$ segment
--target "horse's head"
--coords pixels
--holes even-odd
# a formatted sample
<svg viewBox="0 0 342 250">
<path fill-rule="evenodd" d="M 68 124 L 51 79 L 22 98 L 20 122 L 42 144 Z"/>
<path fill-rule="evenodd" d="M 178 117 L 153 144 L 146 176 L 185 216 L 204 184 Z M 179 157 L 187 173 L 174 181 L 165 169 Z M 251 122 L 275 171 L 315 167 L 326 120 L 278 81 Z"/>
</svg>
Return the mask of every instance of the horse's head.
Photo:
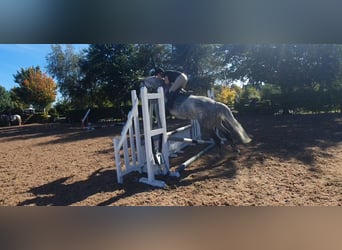
<svg viewBox="0 0 342 250">
<path fill-rule="evenodd" d="M 144 86 L 148 89 L 149 92 L 156 92 L 158 88 L 159 87 L 164 85 L 164 81 L 161 79 L 154 76 L 150 76 L 150 77 L 143 78 L 141 83 L 141 87 Z"/>
</svg>

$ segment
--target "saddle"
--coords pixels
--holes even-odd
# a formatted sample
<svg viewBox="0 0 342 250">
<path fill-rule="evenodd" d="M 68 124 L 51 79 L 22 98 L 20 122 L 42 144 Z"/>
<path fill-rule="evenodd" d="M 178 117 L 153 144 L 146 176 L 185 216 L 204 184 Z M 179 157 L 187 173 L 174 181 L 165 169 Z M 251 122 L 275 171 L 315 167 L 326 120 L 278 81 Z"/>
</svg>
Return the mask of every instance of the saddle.
<svg viewBox="0 0 342 250">
<path fill-rule="evenodd" d="M 169 93 L 167 97 L 167 101 L 166 105 L 167 109 L 171 109 L 176 108 L 182 104 L 193 92 L 194 91 L 187 91 L 182 88 L 172 93 Z"/>
</svg>

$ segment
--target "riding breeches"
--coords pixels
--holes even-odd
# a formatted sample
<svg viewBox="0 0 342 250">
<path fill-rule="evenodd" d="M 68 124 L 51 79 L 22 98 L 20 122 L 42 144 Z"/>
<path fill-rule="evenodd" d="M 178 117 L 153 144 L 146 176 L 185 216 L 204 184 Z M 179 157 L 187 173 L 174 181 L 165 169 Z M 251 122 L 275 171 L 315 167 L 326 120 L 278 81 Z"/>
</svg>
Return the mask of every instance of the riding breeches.
<svg viewBox="0 0 342 250">
<path fill-rule="evenodd" d="M 188 80 L 187 76 L 183 73 L 181 74 L 180 74 L 172 84 L 169 90 L 169 92 L 173 92 L 180 88 L 185 88 L 187 84 Z"/>
</svg>

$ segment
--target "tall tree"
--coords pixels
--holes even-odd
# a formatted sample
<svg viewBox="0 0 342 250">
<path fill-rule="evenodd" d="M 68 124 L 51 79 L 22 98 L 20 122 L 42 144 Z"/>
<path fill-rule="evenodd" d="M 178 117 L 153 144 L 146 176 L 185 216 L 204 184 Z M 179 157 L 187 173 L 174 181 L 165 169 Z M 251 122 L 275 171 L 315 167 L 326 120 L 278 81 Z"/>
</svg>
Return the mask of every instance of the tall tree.
<svg viewBox="0 0 342 250">
<path fill-rule="evenodd" d="M 46 107 L 50 104 L 55 101 L 57 89 L 56 85 L 52 78 L 48 76 L 40 70 L 39 66 L 35 67 L 30 67 L 26 69 L 21 68 L 14 76 L 14 81 L 20 85 L 12 89 L 12 91 L 21 101 L 27 105 L 32 104 L 42 109 Z"/>
<path fill-rule="evenodd" d="M 130 44 L 92 44 L 87 51 L 84 59 L 81 63 L 81 69 L 84 76 L 83 81 L 83 86 L 88 86 L 87 91 L 93 102 L 99 106 L 106 105 L 121 105 L 121 103 L 130 100 L 130 91 L 133 89 L 137 89 L 139 85 L 138 77 L 143 72 L 137 66 L 137 47 Z"/>
<path fill-rule="evenodd" d="M 55 45 L 51 45 L 51 52 L 46 56 L 47 64 L 47 70 L 49 74 L 57 80 L 57 85 L 62 96 L 64 98 L 70 101 L 77 103 L 76 106 L 82 106 L 82 103 L 84 103 L 83 98 L 86 94 L 82 85 L 81 86 L 81 81 L 83 77 L 82 73 L 80 69 L 80 61 L 83 55 L 83 52 L 75 53 L 73 46 L 69 44 L 64 47 L 59 44 Z"/>
</svg>

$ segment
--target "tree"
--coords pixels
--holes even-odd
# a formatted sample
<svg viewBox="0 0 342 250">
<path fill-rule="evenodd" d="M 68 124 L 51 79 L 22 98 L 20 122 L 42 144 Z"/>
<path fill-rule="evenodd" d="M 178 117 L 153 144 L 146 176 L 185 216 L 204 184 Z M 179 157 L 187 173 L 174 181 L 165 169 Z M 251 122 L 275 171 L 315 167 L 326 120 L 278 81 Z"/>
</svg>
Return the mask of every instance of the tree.
<svg viewBox="0 0 342 250">
<path fill-rule="evenodd" d="M 150 72 L 150 70 L 157 67 L 168 68 L 172 66 L 171 62 L 172 52 L 172 45 L 168 44 L 138 44 L 134 46 L 137 48 L 136 63 L 136 68 L 141 70 L 142 75 L 147 76 Z"/>
<path fill-rule="evenodd" d="M 173 65 L 175 69 L 179 69 L 185 72 L 189 77 L 189 82 L 187 88 L 194 90 L 198 94 L 205 94 L 207 90 L 211 88 L 217 78 L 218 74 L 220 70 L 221 61 L 221 57 L 217 56 L 216 51 L 217 53 L 220 46 L 216 45 L 208 44 L 177 44 L 173 46 L 172 59 Z"/>
<path fill-rule="evenodd" d="M 228 50 L 226 63 L 229 64 L 228 70 L 231 78 L 243 78 L 248 79 L 249 83 L 258 86 L 263 83 L 267 83 L 274 84 L 280 87 L 281 93 L 284 98 L 280 98 L 282 106 L 286 114 L 294 103 L 288 99 L 301 89 L 311 89 L 319 85 L 319 89 L 323 90 L 331 87 L 331 84 L 336 81 L 340 70 L 341 46 L 327 44 L 317 45 L 313 44 L 307 45 L 298 45 L 271 44 L 265 45 L 242 46 L 237 49 L 231 48 Z"/>
<path fill-rule="evenodd" d="M 43 73 L 38 66 L 36 67 L 30 67 L 26 69 L 21 68 L 21 70 L 16 72 L 18 73 L 14 75 L 13 74 L 15 82 L 19 84 L 19 87 L 12 88 L 12 91 L 15 95 L 23 103 L 27 105 L 32 104 L 39 108 L 43 109 L 53 102 L 54 102 L 56 97 L 57 91 L 57 87 L 55 83 L 52 78 Z"/>
<path fill-rule="evenodd" d="M 130 90 L 140 88 L 139 77 L 148 75 L 151 69 L 157 66 L 167 69 L 176 69 L 184 71 L 189 77 L 189 81 L 188 88 L 195 90 L 199 94 L 204 94 L 213 84 L 220 70 L 220 65 L 223 57 L 215 54 L 220 46 L 216 45 L 198 45 L 144 44 L 92 44 L 80 55 L 76 55 L 73 51 L 71 46 L 67 46 L 64 51 L 61 45 L 52 45 L 52 51 L 47 57 L 49 73 L 57 79 L 59 89 L 63 97 L 67 99 L 74 107 L 83 108 L 90 106 L 96 107 L 105 106 L 119 105 L 130 100 Z"/>
<path fill-rule="evenodd" d="M 11 108 L 12 106 L 11 101 L 10 94 L 4 87 L 0 85 L 0 113 L 2 113 Z"/>
<path fill-rule="evenodd" d="M 80 54 L 75 54 L 71 45 L 67 45 L 63 51 L 62 45 L 52 45 L 52 51 L 47 57 L 49 73 L 57 79 L 59 89 L 63 97 L 76 108 L 85 108 L 89 106 L 94 107 L 120 105 L 124 102 L 130 100 L 130 90 L 139 88 L 139 77 L 147 75 L 151 68 L 167 64 L 169 60 L 170 49 L 170 45 L 146 44 L 92 44 Z"/>
<path fill-rule="evenodd" d="M 57 85 L 61 94 L 63 98 L 68 99 L 69 101 L 73 100 L 76 104 L 76 106 L 82 106 L 83 98 L 86 94 L 82 85 L 81 86 L 81 81 L 83 77 L 82 73 L 80 69 L 80 60 L 82 59 L 83 53 L 76 54 L 72 45 L 66 45 L 64 49 L 62 45 L 56 44 L 58 45 L 51 45 L 51 52 L 46 56 L 47 64 L 47 70 L 49 74 L 57 80 Z"/>
<path fill-rule="evenodd" d="M 137 66 L 137 47 L 129 44 L 92 44 L 89 47 L 84 58 L 81 62 L 81 70 L 84 76 L 82 80 L 82 86 L 86 87 L 87 94 L 91 99 L 91 103 L 95 104 L 98 106 L 106 106 L 119 105 L 130 100 L 130 90 L 139 88 L 139 83 L 138 79 L 142 72 Z"/>
</svg>

